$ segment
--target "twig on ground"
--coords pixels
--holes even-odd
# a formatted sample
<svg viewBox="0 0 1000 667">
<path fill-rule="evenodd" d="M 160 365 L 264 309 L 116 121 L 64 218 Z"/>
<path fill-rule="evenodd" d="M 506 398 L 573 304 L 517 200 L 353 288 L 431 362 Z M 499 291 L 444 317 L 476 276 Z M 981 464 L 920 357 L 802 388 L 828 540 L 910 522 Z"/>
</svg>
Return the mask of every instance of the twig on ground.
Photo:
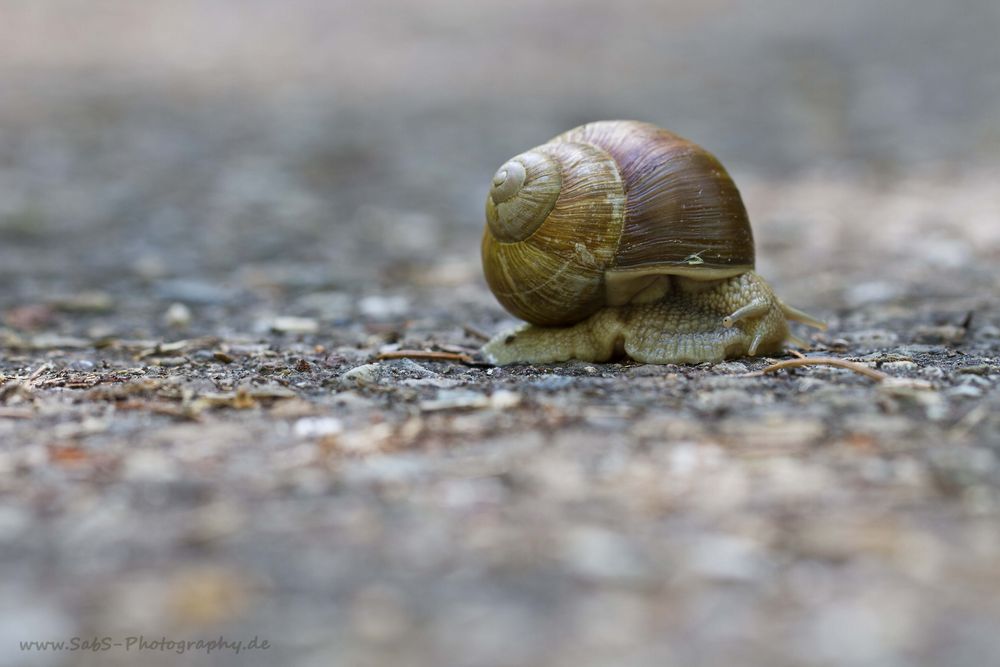
<svg viewBox="0 0 1000 667">
<path fill-rule="evenodd" d="M 474 364 L 475 360 L 469 354 L 434 351 L 412 350 L 395 350 L 380 353 L 375 356 L 377 360 L 408 358 L 415 359 L 446 361 L 454 361 L 466 364 Z"/>
<path fill-rule="evenodd" d="M 40 377 L 45 373 L 52 369 L 53 365 L 48 362 L 46 362 L 33 371 L 28 377 L 26 381 L 27 385 L 30 386 Z"/>
<path fill-rule="evenodd" d="M 827 365 L 846 369 L 865 376 L 879 382 L 883 381 L 889 376 L 881 371 L 875 370 L 861 364 L 833 357 L 804 357 L 777 362 L 755 373 L 749 375 L 762 375 L 784 369 L 815 365 Z"/>
<path fill-rule="evenodd" d="M 492 339 L 490 335 L 480 329 L 468 324 L 464 324 L 462 327 L 463 331 L 471 337 L 485 341 Z"/>
</svg>

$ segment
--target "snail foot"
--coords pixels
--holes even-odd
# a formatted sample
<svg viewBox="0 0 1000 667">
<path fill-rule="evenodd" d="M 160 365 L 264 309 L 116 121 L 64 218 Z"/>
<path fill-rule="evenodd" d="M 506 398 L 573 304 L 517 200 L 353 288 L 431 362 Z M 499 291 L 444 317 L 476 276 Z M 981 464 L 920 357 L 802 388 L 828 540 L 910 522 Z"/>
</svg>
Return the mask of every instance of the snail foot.
<svg viewBox="0 0 1000 667">
<path fill-rule="evenodd" d="M 819 321 L 784 305 L 756 273 L 747 272 L 739 276 L 715 282 L 680 283 L 660 301 L 605 308 L 579 323 L 566 327 L 545 327 L 525 325 L 495 337 L 482 348 L 489 362 L 501 365 L 515 363 L 549 363 L 577 359 L 593 362 L 603 362 L 626 355 L 637 362 L 665 364 L 716 362 L 738 357 L 780 353 L 787 341 L 799 344 L 801 340 L 791 335 L 788 325 L 790 319 L 816 325 Z"/>
</svg>

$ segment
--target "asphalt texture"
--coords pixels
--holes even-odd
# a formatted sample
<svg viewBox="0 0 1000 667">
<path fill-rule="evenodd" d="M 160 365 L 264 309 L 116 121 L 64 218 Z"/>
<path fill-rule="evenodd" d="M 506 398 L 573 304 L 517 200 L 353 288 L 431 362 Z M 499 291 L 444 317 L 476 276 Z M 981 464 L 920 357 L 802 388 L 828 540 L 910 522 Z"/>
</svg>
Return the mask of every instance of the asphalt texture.
<svg viewBox="0 0 1000 667">
<path fill-rule="evenodd" d="M 1000 652 L 1000 114 L 1000 5 L 993 1 L 790 2 L 453 3 L 185 2 L 62 1 L 0 6 L 0 665 L 684 666 L 994 665 Z M 855 363 L 765 369 L 789 356 L 690 366 L 570 363 L 496 368 L 475 361 L 482 339 L 517 323 L 497 305 L 480 273 L 479 244 L 488 180 L 504 160 L 582 122 L 608 118 L 649 120 L 702 144 L 725 163 L 744 196 L 757 240 L 758 269 L 783 299 L 828 321 L 805 355 Z M 444 353 L 442 358 L 390 358 L 405 350 Z M 63 649 L 25 644 L 63 640 Z"/>
</svg>

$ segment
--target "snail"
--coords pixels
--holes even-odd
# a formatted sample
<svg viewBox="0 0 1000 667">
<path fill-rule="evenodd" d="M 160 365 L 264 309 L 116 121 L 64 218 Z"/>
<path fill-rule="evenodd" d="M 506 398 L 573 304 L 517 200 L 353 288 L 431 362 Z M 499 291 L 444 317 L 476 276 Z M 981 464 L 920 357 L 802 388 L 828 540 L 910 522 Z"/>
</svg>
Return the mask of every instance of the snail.
<svg viewBox="0 0 1000 667">
<path fill-rule="evenodd" d="M 598 363 L 625 355 L 642 363 L 697 363 L 781 352 L 787 342 L 806 347 L 806 343 L 789 332 L 789 320 L 824 329 L 824 323 L 782 302 L 755 270 L 755 248 L 749 220 L 738 190 L 719 161 L 700 146 L 647 122 L 603 121 L 581 125 L 505 162 L 494 175 L 486 204 L 486 224 L 481 247 L 485 278 L 498 302 L 527 324 L 496 336 L 483 347 L 484 357 L 493 364 L 558 362 L 574 358 Z"/>
</svg>

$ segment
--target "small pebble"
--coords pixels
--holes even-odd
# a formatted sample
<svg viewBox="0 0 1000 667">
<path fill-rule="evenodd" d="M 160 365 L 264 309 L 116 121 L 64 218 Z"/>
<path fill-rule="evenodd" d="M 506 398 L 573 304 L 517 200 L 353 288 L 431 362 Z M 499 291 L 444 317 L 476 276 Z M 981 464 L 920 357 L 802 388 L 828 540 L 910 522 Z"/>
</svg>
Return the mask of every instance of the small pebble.
<svg viewBox="0 0 1000 667">
<path fill-rule="evenodd" d="M 152 360 L 152 364 L 161 367 L 179 367 L 189 362 L 185 357 L 160 357 Z"/>
<path fill-rule="evenodd" d="M 911 361 L 894 361 L 890 362 L 884 363 L 878 368 L 881 370 L 887 372 L 897 372 L 912 371 L 918 368 L 917 364 Z"/>
<path fill-rule="evenodd" d="M 528 383 L 534 387 L 546 390 L 556 390 L 565 388 L 571 385 L 576 381 L 572 376 L 552 375 L 548 375 L 537 379 L 532 380 Z"/>
<path fill-rule="evenodd" d="M 354 300 L 351 295 L 344 292 L 330 292 L 314 292 L 306 295 L 296 301 L 298 307 L 307 309 L 319 315 L 326 320 L 337 320 L 351 317 L 354 307 Z"/>
<path fill-rule="evenodd" d="M 200 305 L 222 304 L 232 300 L 236 294 L 234 290 L 206 282 L 194 280 L 177 279 L 160 282 L 156 287 L 156 293 L 160 298 Z"/>
<path fill-rule="evenodd" d="M 391 296 L 373 295 L 364 297 L 358 301 L 358 308 L 363 316 L 373 319 L 387 319 L 400 316 L 406 314 L 410 308 L 410 302 L 405 296 Z"/>
<path fill-rule="evenodd" d="M 308 438 L 340 434 L 343 430 L 343 421 L 334 417 L 307 417 L 296 420 L 293 430 L 294 434 L 299 437 Z"/>
<path fill-rule="evenodd" d="M 984 389 L 990 388 L 993 384 L 989 379 L 978 375 L 964 375 L 960 377 L 959 382 L 964 385 L 977 386 Z"/>
<path fill-rule="evenodd" d="M 407 375 L 413 375 L 419 378 L 434 378 L 439 377 L 439 374 L 410 359 L 403 358 L 394 361 L 389 364 L 394 370 Z"/>
<path fill-rule="evenodd" d="M 730 361 L 717 364 L 713 368 L 720 373 L 729 374 L 744 374 L 750 371 L 747 365 L 740 362 Z"/>
<path fill-rule="evenodd" d="M 434 400 L 421 401 L 419 406 L 422 411 L 434 411 L 460 408 L 465 409 L 486 407 L 490 405 L 490 399 L 483 394 L 474 391 L 464 390 L 440 390 Z"/>
<path fill-rule="evenodd" d="M 427 377 L 425 378 L 407 378 L 400 381 L 400 384 L 407 386 L 427 386 L 437 388 L 449 388 L 463 384 L 462 380 L 436 377 Z"/>
<path fill-rule="evenodd" d="M 342 379 L 356 382 L 360 384 L 369 384 L 374 383 L 381 373 L 382 368 L 381 364 L 376 363 L 372 363 L 355 367 L 347 371 L 342 375 Z"/>
<path fill-rule="evenodd" d="M 966 398 L 978 398 L 982 396 L 984 390 L 972 385 L 964 384 L 950 389 L 946 392 L 949 397 Z"/>
<path fill-rule="evenodd" d="M 492 408 L 499 410 L 509 409 L 515 407 L 520 404 L 522 398 L 520 394 L 509 390 L 502 389 L 494 392 L 490 397 L 490 404 Z"/>
<path fill-rule="evenodd" d="M 133 480 L 164 482 L 176 479 L 180 476 L 180 467 L 175 459 L 162 452 L 154 450 L 136 450 L 124 459 L 122 474 L 124 479 Z"/>
<path fill-rule="evenodd" d="M 989 325 L 985 325 L 978 328 L 976 332 L 976 337 L 979 338 L 993 339 L 1000 338 L 1000 327 Z"/>
<path fill-rule="evenodd" d="M 168 307 L 163 316 L 163 321 L 166 326 L 173 328 L 183 329 L 189 326 L 192 320 L 192 314 L 190 309 L 184 304 L 179 302 L 175 302 Z"/>
<path fill-rule="evenodd" d="M 269 326 L 271 330 L 278 333 L 299 334 L 313 334 L 319 332 L 319 324 L 317 320 L 310 318 L 287 316 L 280 316 L 273 319 Z"/>
<path fill-rule="evenodd" d="M 100 291 L 86 291 L 67 297 L 54 299 L 50 302 L 52 306 L 60 310 L 69 312 L 92 313 L 104 313 L 112 311 L 115 305 L 115 300 L 110 294 Z"/>
<path fill-rule="evenodd" d="M 965 338 L 967 332 L 965 328 L 953 325 L 942 325 L 938 326 L 918 326 L 914 332 L 914 340 L 918 342 L 927 343 L 951 343 L 959 341 Z"/>
<path fill-rule="evenodd" d="M 851 343 L 866 346 L 885 346 L 895 344 L 898 340 L 898 335 L 894 332 L 882 329 L 874 329 L 870 330 L 864 330 L 846 333 L 844 337 Z"/>
<path fill-rule="evenodd" d="M 212 353 L 212 357 L 216 360 L 226 364 L 231 363 L 236 359 L 229 354 L 223 351 L 216 351 Z"/>
</svg>

